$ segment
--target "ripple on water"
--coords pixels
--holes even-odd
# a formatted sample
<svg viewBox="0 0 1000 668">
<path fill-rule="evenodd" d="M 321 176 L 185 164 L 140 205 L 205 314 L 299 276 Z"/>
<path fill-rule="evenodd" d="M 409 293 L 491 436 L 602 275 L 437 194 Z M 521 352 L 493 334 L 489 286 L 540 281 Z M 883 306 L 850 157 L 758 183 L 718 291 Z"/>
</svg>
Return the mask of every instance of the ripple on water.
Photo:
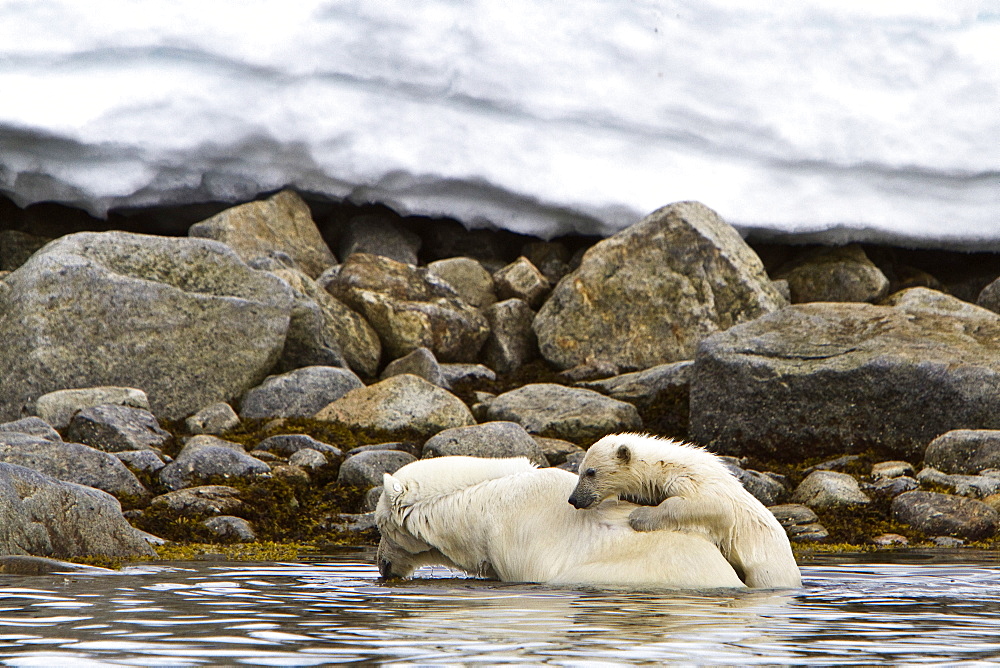
<svg viewBox="0 0 1000 668">
<path fill-rule="evenodd" d="M 361 663 L 543 663 L 560 666 L 621 665 L 652 663 L 837 665 L 871 663 L 987 661 L 1000 655 L 1000 634 L 984 630 L 1000 627 L 1000 565 L 991 553 L 955 553 L 944 560 L 920 553 L 826 557 L 805 564 L 802 590 L 771 592 L 654 592 L 497 583 L 464 578 L 440 568 L 421 573 L 426 579 L 389 583 L 380 582 L 369 553 L 349 552 L 315 563 L 239 563 L 209 562 L 145 565 L 111 573 L 0 577 L 0 661 L 9 665 L 319 665 Z"/>
</svg>

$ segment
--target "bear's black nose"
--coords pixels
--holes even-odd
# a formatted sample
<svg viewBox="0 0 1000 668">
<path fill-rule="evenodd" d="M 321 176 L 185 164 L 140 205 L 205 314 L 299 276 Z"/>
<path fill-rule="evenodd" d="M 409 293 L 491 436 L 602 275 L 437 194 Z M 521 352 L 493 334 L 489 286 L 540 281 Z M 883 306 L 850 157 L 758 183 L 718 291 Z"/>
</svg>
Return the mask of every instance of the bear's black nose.
<svg viewBox="0 0 1000 668">
<path fill-rule="evenodd" d="M 586 503 L 582 501 L 574 494 L 567 501 L 576 508 L 579 509 L 586 507 Z"/>
</svg>

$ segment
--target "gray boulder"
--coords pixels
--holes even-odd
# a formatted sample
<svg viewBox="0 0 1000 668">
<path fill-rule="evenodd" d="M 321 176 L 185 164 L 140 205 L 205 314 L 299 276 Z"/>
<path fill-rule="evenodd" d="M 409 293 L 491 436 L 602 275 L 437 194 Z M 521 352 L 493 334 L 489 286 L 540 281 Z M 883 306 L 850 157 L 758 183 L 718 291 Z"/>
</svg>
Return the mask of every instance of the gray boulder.
<svg viewBox="0 0 1000 668">
<path fill-rule="evenodd" d="M 918 489 L 920 484 L 916 479 L 910 476 L 901 476 L 890 478 L 881 478 L 872 483 L 864 488 L 869 492 L 879 496 L 892 498 L 906 492 Z"/>
<path fill-rule="evenodd" d="M 775 274 L 775 278 L 786 280 L 788 284 L 792 303 L 833 301 L 844 302 L 875 302 L 886 296 L 889 288 L 889 280 L 867 256 L 860 246 L 850 245 L 837 248 L 822 248 L 808 252 L 782 267 Z"/>
<path fill-rule="evenodd" d="M 1000 478 L 978 475 L 946 474 L 932 467 L 925 467 L 916 476 L 918 481 L 923 484 L 931 484 L 943 487 L 960 496 L 975 498 L 983 498 L 1000 492 Z"/>
<path fill-rule="evenodd" d="M 420 377 L 433 384 L 448 389 L 449 385 L 445 379 L 440 365 L 434 356 L 433 352 L 424 347 L 420 347 L 405 356 L 390 362 L 381 374 L 383 380 L 390 377 L 403 374 L 410 374 Z"/>
<path fill-rule="evenodd" d="M 446 362 L 474 362 L 488 334 L 488 325 L 478 310 L 463 302 L 449 285 L 421 268 L 366 253 L 355 253 L 346 259 L 336 277 L 328 284 L 327 289 L 346 304 L 363 315 L 377 332 L 389 357 L 393 359 L 401 357 L 420 347 L 428 347 L 438 360 Z"/>
<path fill-rule="evenodd" d="M 393 432 L 406 431 L 429 436 L 445 429 L 475 424 L 475 419 L 462 401 L 447 391 L 413 375 L 404 374 L 392 377 L 370 386 L 354 390 L 322 409 L 314 416 L 316 420 L 338 422 L 353 428 Z"/>
<path fill-rule="evenodd" d="M 745 469 L 727 462 L 726 466 L 730 471 L 741 483 L 748 492 L 766 506 L 772 506 L 780 503 L 788 495 L 788 491 L 779 476 L 750 469 Z"/>
<path fill-rule="evenodd" d="M 638 370 L 669 362 L 693 358 L 697 344 L 706 336 L 778 309 L 784 302 L 764 271 L 763 264 L 738 233 L 710 209 L 696 202 L 682 202 L 659 209 L 638 223 L 592 246 L 583 257 L 580 267 L 562 279 L 539 312 L 534 324 L 542 356 L 562 370 L 595 360 L 610 362 L 625 370 Z"/>
<path fill-rule="evenodd" d="M 202 524 L 208 528 L 219 540 L 226 542 L 253 542 L 257 540 L 257 536 L 249 522 L 245 519 L 229 515 L 220 515 L 203 521 Z"/>
<path fill-rule="evenodd" d="M 973 474 L 985 469 L 1000 468 L 1000 429 L 956 429 L 943 434 L 930 442 L 924 454 L 924 463 L 945 473 L 958 474 Z"/>
<path fill-rule="evenodd" d="M 499 300 L 519 299 L 525 302 L 530 308 L 538 308 L 550 291 L 552 286 L 544 275 L 525 257 L 521 257 L 492 275 Z"/>
<path fill-rule="evenodd" d="M 492 304 L 482 311 L 490 327 L 490 332 L 483 349 L 483 359 L 488 366 L 499 373 L 510 373 L 539 356 L 537 338 L 533 329 L 533 324 L 536 314 L 524 300 L 513 298 Z"/>
<path fill-rule="evenodd" d="M 368 488 L 382 484 L 384 473 L 392 473 L 403 466 L 417 460 L 413 455 L 399 450 L 373 450 L 358 453 L 347 458 L 341 466 L 338 476 L 338 484 L 355 487 Z"/>
<path fill-rule="evenodd" d="M 199 410 L 185 420 L 185 427 L 189 433 L 194 435 L 207 434 L 221 434 L 238 426 L 240 421 L 238 416 L 231 406 L 225 402 L 216 402 Z"/>
<path fill-rule="evenodd" d="M 73 416 L 80 410 L 100 405 L 119 405 L 148 411 L 150 407 L 146 393 L 139 389 L 123 387 L 110 387 L 106 386 L 53 391 L 40 396 L 29 408 L 44 421 L 57 429 L 65 429 L 70 423 Z"/>
<path fill-rule="evenodd" d="M 295 192 L 285 190 L 265 200 L 246 203 L 228 209 L 202 222 L 193 225 L 189 230 L 190 236 L 217 240 L 232 248 L 245 262 L 275 250 L 287 254 L 303 272 L 313 277 L 318 276 L 327 268 L 336 262 L 314 222 L 307 204 Z"/>
<path fill-rule="evenodd" d="M 172 441 L 172 436 L 161 428 L 155 416 L 147 410 L 117 405 L 100 405 L 83 409 L 74 415 L 67 429 L 66 434 L 68 439 L 107 452 L 148 449 L 161 450 Z"/>
<path fill-rule="evenodd" d="M 826 539 L 829 535 L 828 531 L 819 522 L 818 515 L 806 506 L 799 504 L 783 504 L 769 507 L 769 509 L 784 529 L 790 540 L 795 542 L 818 541 Z"/>
<path fill-rule="evenodd" d="M 531 436 L 538 445 L 550 466 L 557 466 L 564 463 L 571 458 L 577 456 L 581 456 L 586 452 L 583 448 L 571 442 L 560 439 L 549 438 L 538 436 Z"/>
<path fill-rule="evenodd" d="M 595 440 L 609 433 L 640 430 L 643 425 L 634 405 L 612 399 L 591 390 L 569 387 L 553 384 L 529 384 L 498 396 L 486 405 L 487 420 L 516 422 L 524 427 L 529 433 L 578 442 Z"/>
<path fill-rule="evenodd" d="M 914 467 L 909 462 L 901 461 L 887 461 L 874 464 L 871 471 L 871 477 L 876 480 L 883 479 L 888 479 L 906 476 L 912 476 L 915 472 Z"/>
<path fill-rule="evenodd" d="M 856 479 L 848 474 L 824 470 L 815 470 L 806 477 L 795 490 L 792 496 L 792 502 L 803 504 L 813 508 L 838 508 L 870 504 L 870 498 L 862 492 Z"/>
<path fill-rule="evenodd" d="M 511 422 L 496 421 L 465 427 L 454 428 L 442 431 L 429 439 L 424 445 L 421 455 L 423 459 L 445 456 L 459 455 L 490 458 L 526 457 L 538 466 L 547 466 L 548 462 L 544 453 L 538 444 L 521 425 Z"/>
<path fill-rule="evenodd" d="M 497 301 L 493 279 L 491 275 L 477 260 L 467 257 L 454 257 L 435 261 L 428 264 L 427 269 L 429 274 L 445 282 L 452 287 L 462 300 L 471 306 L 478 308 L 484 308 Z"/>
<path fill-rule="evenodd" d="M 240 405 L 240 417 L 247 419 L 310 417 L 330 403 L 344 396 L 347 392 L 364 386 L 360 378 L 349 369 L 325 366 L 310 366 L 267 378 L 263 383 L 247 392 Z"/>
<path fill-rule="evenodd" d="M 26 467 L 60 480 L 96 488 L 119 497 L 143 497 L 148 492 L 132 472 L 114 455 L 77 443 L 56 442 L 28 434 L 10 433 L 0 433 L 0 462 Z"/>
<path fill-rule="evenodd" d="M 941 314 L 939 303 L 928 307 L 913 302 L 892 307 L 863 304 L 816 303 L 796 305 L 707 338 L 697 349 L 690 398 L 690 438 L 726 454 L 753 454 L 764 459 L 794 459 L 804 452 L 819 456 L 871 449 L 883 456 L 919 461 L 927 444 L 937 436 L 957 427 L 1000 428 L 1000 315 L 969 305 L 948 315 Z"/>
<path fill-rule="evenodd" d="M 617 375 L 607 378 L 576 383 L 581 387 L 603 393 L 614 399 L 627 402 L 636 406 L 647 430 L 666 435 L 685 437 L 688 430 L 690 382 L 693 372 L 693 361 L 686 360 L 657 366 L 641 371 Z"/>
<path fill-rule="evenodd" d="M 117 458 L 125 464 L 127 468 L 135 473 L 141 473 L 151 475 L 156 473 L 167 464 L 161 456 L 152 450 L 145 449 L 143 450 L 130 450 L 118 451 L 113 453 Z"/>
<path fill-rule="evenodd" d="M 374 254 L 400 262 L 414 265 L 418 264 L 418 254 L 421 244 L 420 236 L 399 226 L 391 216 L 376 213 L 359 215 L 350 219 L 344 227 L 339 243 L 338 250 L 341 258 L 347 258 L 351 255 L 358 252 Z"/>
<path fill-rule="evenodd" d="M 895 519 L 931 536 L 943 535 L 957 537 L 969 540 L 979 540 L 992 537 L 1000 526 L 1000 514 L 983 502 L 967 498 L 931 492 L 912 491 L 897 496 L 892 502 L 892 514 Z"/>
<path fill-rule="evenodd" d="M 52 390 L 109 385 L 134 387 L 147 392 L 151 411 L 162 419 L 179 419 L 212 402 L 238 397 L 261 380 L 279 357 L 287 329 L 293 295 L 287 284 L 271 274 L 250 269 L 227 246 L 214 241 L 107 232 L 72 234 L 50 243 L 5 279 L 0 298 L 0 378 L 0 420 L 18 417 L 23 404 Z"/>
<path fill-rule="evenodd" d="M 377 370 L 381 354 L 381 345 L 377 333 L 361 314 L 353 310 L 332 295 L 316 281 L 299 271 L 284 268 L 271 272 L 289 283 L 297 295 L 296 306 L 298 314 L 297 330 L 290 332 L 279 366 L 283 371 L 305 366 L 347 366 L 367 378 L 374 376 Z M 324 356 L 331 361 L 327 362 L 319 361 Z"/>
<path fill-rule="evenodd" d="M 19 433 L 32 435 L 48 440 L 57 442 L 62 440 L 60 434 L 50 425 L 39 417 L 32 416 L 22 419 L 0 424 L 0 432 L 11 433 Z"/>
<path fill-rule="evenodd" d="M 446 363 L 447 364 L 439 364 L 446 387 L 453 387 L 461 383 L 472 382 L 494 381 L 498 378 L 493 370 L 481 364 L 476 364 Z"/>
<path fill-rule="evenodd" d="M 15 555 L 33 555 L 65 559 L 89 556 L 104 556 L 122 558 L 155 556 L 155 552 L 136 530 L 129 525 L 122 514 L 120 505 L 114 497 L 96 489 L 57 480 L 33 470 L 0 462 L 0 535 L 0 554 Z"/>
<path fill-rule="evenodd" d="M 239 497 L 239 491 L 233 487 L 220 485 L 206 485 L 186 488 L 166 493 L 153 498 L 150 503 L 151 507 L 168 509 L 178 515 L 188 517 L 202 517 L 210 515 L 221 515 L 233 513 L 242 507 L 242 502 Z"/>
<path fill-rule="evenodd" d="M 214 479 L 250 479 L 269 474 L 271 470 L 270 466 L 246 453 L 241 445 L 206 435 L 191 437 L 175 460 L 160 470 L 158 477 L 161 484 L 171 490 L 199 485 Z"/>
<path fill-rule="evenodd" d="M 306 434 L 280 434 L 263 439 L 254 449 L 254 455 L 259 451 L 269 452 L 280 456 L 290 458 L 300 451 L 309 450 L 321 453 L 330 463 L 343 457 L 342 451 L 338 448 L 329 444 L 321 442 Z"/>
</svg>

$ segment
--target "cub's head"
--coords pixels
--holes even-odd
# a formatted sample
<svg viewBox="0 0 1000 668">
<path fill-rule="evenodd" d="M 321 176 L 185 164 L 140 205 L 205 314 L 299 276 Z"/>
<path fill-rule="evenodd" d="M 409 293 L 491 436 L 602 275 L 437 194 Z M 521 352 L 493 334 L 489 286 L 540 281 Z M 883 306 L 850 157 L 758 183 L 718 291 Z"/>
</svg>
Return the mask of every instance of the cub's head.
<svg viewBox="0 0 1000 668">
<path fill-rule="evenodd" d="M 612 434 L 604 437 L 591 446 L 579 466 L 579 481 L 568 501 L 576 508 L 588 508 L 609 497 L 619 497 L 634 503 L 645 505 L 657 505 L 667 498 L 681 493 L 698 479 L 699 472 L 718 465 L 714 455 L 698 447 L 641 434 Z"/>
</svg>

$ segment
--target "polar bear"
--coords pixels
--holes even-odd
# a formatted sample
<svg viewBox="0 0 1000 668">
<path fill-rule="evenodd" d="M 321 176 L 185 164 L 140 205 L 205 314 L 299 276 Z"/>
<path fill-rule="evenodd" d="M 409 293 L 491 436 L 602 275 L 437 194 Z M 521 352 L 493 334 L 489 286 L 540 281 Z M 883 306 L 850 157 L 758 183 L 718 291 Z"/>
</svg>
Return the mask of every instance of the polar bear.
<svg viewBox="0 0 1000 668">
<path fill-rule="evenodd" d="M 636 532 L 628 524 L 628 514 L 637 506 L 616 501 L 602 504 L 583 514 L 565 503 L 578 478 L 572 473 L 555 468 L 537 469 L 525 458 L 493 459 L 466 457 L 441 457 L 413 462 L 384 477 L 384 487 L 374 515 L 382 537 L 376 558 L 382 576 L 408 577 L 421 565 L 443 565 L 479 576 L 521 582 L 676 588 L 741 588 L 745 586 L 718 548 L 702 535 L 673 531 Z"/>
<path fill-rule="evenodd" d="M 644 505 L 630 512 L 630 525 L 638 531 L 652 531 L 661 529 L 700 532 L 708 536 L 751 588 L 799 587 L 801 576 L 785 531 L 769 510 L 748 492 L 717 456 L 697 446 L 646 435 L 627 433 L 606 436 L 591 446 L 580 463 L 578 483 L 569 498 L 569 503 L 578 508 L 588 508 L 611 497 Z"/>
</svg>

